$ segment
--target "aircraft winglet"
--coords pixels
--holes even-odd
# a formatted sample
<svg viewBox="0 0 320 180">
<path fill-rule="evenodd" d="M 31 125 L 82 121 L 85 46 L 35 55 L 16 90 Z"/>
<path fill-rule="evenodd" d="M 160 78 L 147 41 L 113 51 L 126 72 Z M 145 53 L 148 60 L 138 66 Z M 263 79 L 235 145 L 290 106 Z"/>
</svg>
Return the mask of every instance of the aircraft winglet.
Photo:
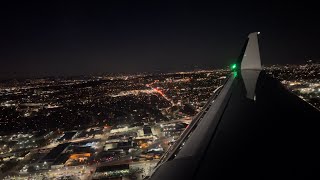
<svg viewBox="0 0 320 180">
<path fill-rule="evenodd" d="M 260 34 L 260 32 L 252 32 L 254 33 L 250 33 L 248 37 L 248 42 L 246 47 L 245 52 L 242 59 L 241 66 L 241 70 L 261 70 L 261 62 L 259 50 L 258 39 L 258 34 Z"/>
</svg>

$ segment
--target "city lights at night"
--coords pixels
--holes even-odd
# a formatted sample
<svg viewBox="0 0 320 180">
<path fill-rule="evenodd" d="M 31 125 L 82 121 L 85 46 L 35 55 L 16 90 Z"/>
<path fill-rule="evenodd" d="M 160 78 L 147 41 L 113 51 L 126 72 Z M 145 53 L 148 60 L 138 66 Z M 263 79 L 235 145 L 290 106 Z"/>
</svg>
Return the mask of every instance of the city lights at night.
<svg viewBox="0 0 320 180">
<path fill-rule="evenodd" d="M 5 1 L 0 7 L 0 163 L 0 180 L 48 180 L 75 179 L 80 180 L 103 179 L 141 180 L 246 179 L 320 179 L 318 171 L 320 158 L 317 142 L 320 137 L 319 125 L 320 115 L 320 62 L 319 45 L 318 6 L 308 2 L 213 2 L 169 1 L 105 1 L 100 3 L 75 1 L 55 2 L 17 2 Z"/>
</svg>

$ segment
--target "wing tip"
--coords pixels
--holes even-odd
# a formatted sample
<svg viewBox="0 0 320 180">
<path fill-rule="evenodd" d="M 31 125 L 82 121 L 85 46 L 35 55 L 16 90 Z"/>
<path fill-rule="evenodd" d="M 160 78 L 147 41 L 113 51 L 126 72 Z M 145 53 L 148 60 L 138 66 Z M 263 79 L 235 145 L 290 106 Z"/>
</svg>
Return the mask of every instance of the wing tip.
<svg viewBox="0 0 320 180">
<path fill-rule="evenodd" d="M 261 33 L 259 32 L 253 32 L 248 35 L 248 42 L 246 47 L 245 52 L 242 58 L 241 65 L 241 70 L 248 69 L 257 70 L 261 70 L 261 62 L 259 48 L 258 39 L 258 35 Z"/>
</svg>

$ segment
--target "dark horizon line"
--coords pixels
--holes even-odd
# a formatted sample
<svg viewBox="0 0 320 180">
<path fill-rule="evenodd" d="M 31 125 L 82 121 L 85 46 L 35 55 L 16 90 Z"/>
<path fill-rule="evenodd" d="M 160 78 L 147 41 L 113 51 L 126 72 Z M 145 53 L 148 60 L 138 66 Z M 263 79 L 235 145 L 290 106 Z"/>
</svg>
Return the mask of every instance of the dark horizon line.
<svg viewBox="0 0 320 180">
<path fill-rule="evenodd" d="M 122 72 L 100 72 L 90 73 L 78 74 L 74 73 L 74 74 L 61 73 L 60 75 L 47 73 L 39 73 L 43 75 L 36 74 L 26 73 L 23 74 L 30 74 L 28 75 L 21 75 L 22 73 L 18 73 L 14 72 L 11 76 L 12 77 L 5 77 L 1 75 L 2 74 L 6 74 L 9 72 L 0 72 L 0 79 L 2 81 L 17 80 L 36 79 L 55 78 L 67 78 L 88 77 L 96 76 L 117 75 L 131 75 L 144 74 L 148 75 L 166 73 L 188 72 L 195 71 L 200 70 L 198 71 L 205 70 L 228 70 L 229 66 L 222 68 L 211 68 L 197 67 L 193 67 L 193 69 L 177 70 L 152 70 L 148 71 Z M 276 66 L 295 65 L 299 65 L 310 64 L 307 59 L 306 63 L 301 64 L 303 63 L 295 64 L 297 63 L 290 64 L 286 63 L 282 64 L 281 63 L 277 64 L 265 64 L 261 66 L 266 67 Z M 316 61 L 312 60 L 311 64 L 320 64 L 320 61 Z"/>
</svg>

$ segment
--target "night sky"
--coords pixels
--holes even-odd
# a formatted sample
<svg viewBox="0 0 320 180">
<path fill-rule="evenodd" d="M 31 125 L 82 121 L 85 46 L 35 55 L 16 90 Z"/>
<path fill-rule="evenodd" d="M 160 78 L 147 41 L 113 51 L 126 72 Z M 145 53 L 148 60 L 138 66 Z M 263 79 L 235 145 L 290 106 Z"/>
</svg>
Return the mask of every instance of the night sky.
<svg viewBox="0 0 320 180">
<path fill-rule="evenodd" d="M 194 1 L 195 2 L 158 0 L 138 1 L 109 0 L 101 4 L 93 4 L 91 0 L 86 2 L 74 1 L 60 2 L 56 1 L 31 3 L 27 1 L 20 3 L 16 1 L 1 3 L 0 8 L 0 58 L 1 62 L 0 71 L 1 78 L 53 75 L 76 75 L 96 73 L 119 72 L 149 72 L 187 70 L 198 68 L 221 68 L 225 67 L 237 58 L 249 32 L 260 31 L 260 47 L 263 64 L 303 63 L 309 59 L 320 60 L 320 48 L 318 6 L 306 1 L 297 2 L 293 1 L 279 3 L 270 1 L 253 3 L 234 1 L 212 1 L 208 2 Z"/>
</svg>

